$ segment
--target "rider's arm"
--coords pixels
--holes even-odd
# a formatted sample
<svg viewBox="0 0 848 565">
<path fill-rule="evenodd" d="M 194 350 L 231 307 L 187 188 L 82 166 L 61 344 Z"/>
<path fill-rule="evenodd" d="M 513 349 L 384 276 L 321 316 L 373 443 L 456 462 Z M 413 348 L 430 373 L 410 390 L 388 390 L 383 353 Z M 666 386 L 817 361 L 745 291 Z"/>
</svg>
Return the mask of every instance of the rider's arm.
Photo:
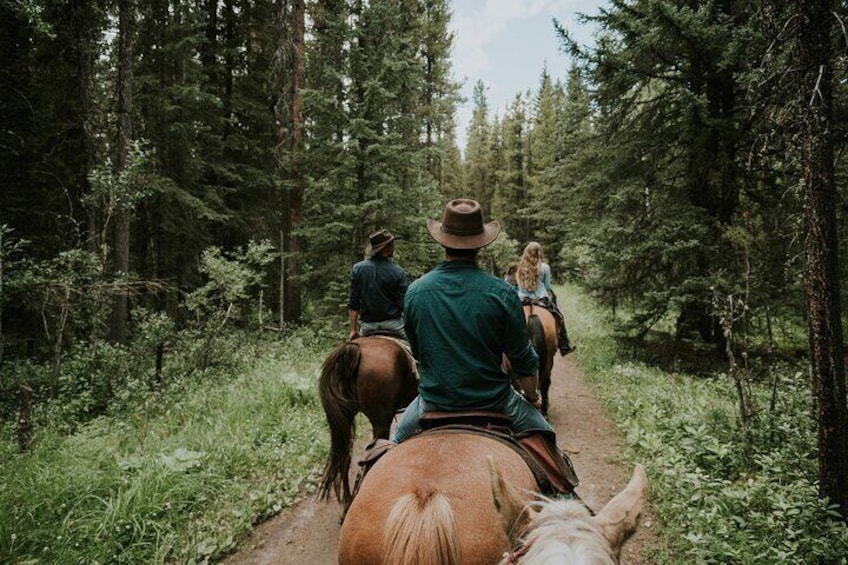
<svg viewBox="0 0 848 565">
<path fill-rule="evenodd" d="M 535 374 L 527 376 L 518 377 L 517 380 L 522 392 L 527 400 L 532 403 L 534 403 L 539 399 L 538 384 L 538 376 Z"/>
<path fill-rule="evenodd" d="M 548 293 L 552 293 L 552 278 L 550 266 L 546 263 L 543 262 L 541 272 L 541 280 L 543 284 L 545 289 Z"/>
<path fill-rule="evenodd" d="M 350 328 L 350 335 L 349 339 L 355 339 L 358 335 L 358 323 L 357 325 L 359 311 L 350 309 L 348 311 L 349 316 Z"/>
<path fill-rule="evenodd" d="M 348 311 L 350 326 L 350 339 L 358 338 L 358 328 L 357 324 L 359 312 L 362 304 L 362 298 L 360 290 L 358 271 L 360 267 L 360 263 L 351 268 L 350 277 L 350 285 L 348 301 Z"/>
</svg>

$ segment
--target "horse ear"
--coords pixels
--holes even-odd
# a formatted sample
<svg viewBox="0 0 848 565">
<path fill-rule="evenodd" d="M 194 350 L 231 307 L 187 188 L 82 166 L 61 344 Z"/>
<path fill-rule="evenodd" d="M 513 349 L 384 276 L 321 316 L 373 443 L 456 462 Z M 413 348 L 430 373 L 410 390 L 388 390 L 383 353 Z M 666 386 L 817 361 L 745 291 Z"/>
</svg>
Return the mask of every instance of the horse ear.
<svg viewBox="0 0 848 565">
<path fill-rule="evenodd" d="M 490 455 L 488 461 L 492 487 L 493 502 L 502 519 L 502 526 L 511 544 L 515 545 L 531 520 L 530 514 L 531 510 L 526 505 L 524 501 L 518 494 L 515 488 L 506 482 Z"/>
<path fill-rule="evenodd" d="M 648 480 L 642 465 L 637 465 L 626 488 L 611 500 L 607 504 L 593 520 L 602 530 L 604 535 L 617 555 L 618 555 L 625 540 L 635 531 L 642 508 L 647 496 Z"/>
</svg>

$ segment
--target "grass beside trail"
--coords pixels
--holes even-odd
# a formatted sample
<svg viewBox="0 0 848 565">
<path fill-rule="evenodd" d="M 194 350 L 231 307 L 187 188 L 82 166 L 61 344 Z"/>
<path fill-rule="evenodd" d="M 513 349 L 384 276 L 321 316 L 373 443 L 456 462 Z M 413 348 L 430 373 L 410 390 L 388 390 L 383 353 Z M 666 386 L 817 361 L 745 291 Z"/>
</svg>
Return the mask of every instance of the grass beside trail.
<svg viewBox="0 0 848 565">
<path fill-rule="evenodd" d="M 327 452 L 326 425 L 315 387 L 320 363 L 326 351 L 293 337 L 284 342 L 267 343 L 244 352 L 243 369 L 233 376 L 219 376 L 178 386 L 119 417 L 101 417 L 70 436 L 45 428 L 38 429 L 33 452 L 20 456 L 10 440 L 0 444 L 0 563 L 203 563 L 230 550 L 254 522 L 291 504 L 300 492 L 313 490 L 316 470 Z"/>
<path fill-rule="evenodd" d="M 759 409 L 746 444 L 737 414 L 732 378 L 722 373 L 707 377 L 666 371 L 634 360 L 633 350 L 619 346 L 610 319 L 578 287 L 566 286 L 558 294 L 570 335 L 578 346 L 576 357 L 598 397 L 607 407 L 626 440 L 628 459 L 644 464 L 651 484 L 651 502 L 657 518 L 654 526 L 663 546 L 650 549 L 650 563 L 811 563 L 848 564 L 848 529 L 816 496 L 815 432 L 806 373 L 787 366 L 776 370 L 779 388 L 772 410 L 770 382 L 754 382 L 754 400 Z"/>
</svg>

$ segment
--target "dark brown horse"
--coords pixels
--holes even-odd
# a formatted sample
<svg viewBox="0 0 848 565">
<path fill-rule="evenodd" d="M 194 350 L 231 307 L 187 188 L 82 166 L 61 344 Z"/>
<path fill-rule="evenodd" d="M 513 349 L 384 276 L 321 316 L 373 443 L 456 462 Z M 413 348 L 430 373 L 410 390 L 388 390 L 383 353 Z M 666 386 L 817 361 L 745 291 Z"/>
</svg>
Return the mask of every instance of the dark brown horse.
<svg viewBox="0 0 848 565">
<path fill-rule="evenodd" d="M 633 531 L 646 494 L 647 480 L 640 466 L 625 493 L 613 500 L 594 519 L 579 501 L 535 502 L 537 486 L 533 475 L 521 456 L 508 446 L 494 439 L 470 433 L 437 433 L 414 436 L 386 453 L 369 472 L 347 514 L 340 533 L 339 565 L 493 565 L 517 547 L 509 562 L 534 563 L 617 563 L 617 554 L 627 534 Z M 575 553 L 586 555 L 582 548 L 593 547 L 592 555 L 606 555 L 608 560 L 569 560 Z M 523 560 L 520 555 L 541 553 L 549 560 Z M 538 511 L 523 509 L 529 504 L 535 504 Z"/>
<path fill-rule="evenodd" d="M 397 411 L 407 406 L 417 394 L 416 372 L 409 356 L 397 339 L 380 336 L 367 336 L 344 343 L 334 348 L 323 363 L 319 383 L 319 392 L 330 430 L 331 444 L 320 487 L 320 495 L 326 499 L 331 489 L 346 508 L 351 500 L 349 473 L 351 454 L 355 432 L 355 416 L 361 411 L 370 421 L 374 438 L 388 439 L 392 420 Z"/>
<path fill-rule="evenodd" d="M 553 314 L 544 307 L 530 303 L 523 306 L 530 341 L 540 359 L 539 374 L 539 383 L 541 398 L 541 413 L 546 416 L 549 408 L 549 391 L 551 384 L 551 375 L 558 342 L 556 324 Z"/>
</svg>

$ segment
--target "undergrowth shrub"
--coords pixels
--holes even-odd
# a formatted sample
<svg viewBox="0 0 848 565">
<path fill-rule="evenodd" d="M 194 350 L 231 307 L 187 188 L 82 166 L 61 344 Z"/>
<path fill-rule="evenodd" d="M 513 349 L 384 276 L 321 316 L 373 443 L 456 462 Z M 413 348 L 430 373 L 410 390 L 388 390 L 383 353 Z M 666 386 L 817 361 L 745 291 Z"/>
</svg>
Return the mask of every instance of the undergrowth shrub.
<svg viewBox="0 0 848 565">
<path fill-rule="evenodd" d="M 810 390 L 805 376 L 788 366 L 780 370 L 774 409 L 770 409 L 771 383 L 754 382 L 755 405 L 765 407 L 753 419 L 747 441 L 738 419 L 735 395 L 730 377 L 719 373 L 709 378 L 682 373 L 669 373 L 633 360 L 626 348 L 620 348 L 605 317 L 580 290 L 568 287 L 560 302 L 578 346 L 578 359 L 597 394 L 607 406 L 626 439 L 629 458 L 645 464 L 651 485 L 651 502 L 663 547 L 653 548 L 651 560 L 657 563 L 848 563 L 848 530 L 832 506 L 817 497 L 816 441 Z"/>
<path fill-rule="evenodd" d="M 175 377 L 160 388 L 130 398 L 121 408 L 83 423 L 69 436 L 64 426 L 42 422 L 31 453 L 19 454 L 15 444 L 6 437 L 0 445 L 0 517 L 0 561 L 55 563 L 204 563 L 231 551 L 253 524 L 292 504 L 303 493 L 313 492 L 319 464 L 326 454 L 327 436 L 316 388 L 318 366 L 328 348 L 308 330 L 300 330 L 279 341 L 232 339 L 234 353 L 223 372 L 206 371 L 203 376 Z"/>
</svg>

